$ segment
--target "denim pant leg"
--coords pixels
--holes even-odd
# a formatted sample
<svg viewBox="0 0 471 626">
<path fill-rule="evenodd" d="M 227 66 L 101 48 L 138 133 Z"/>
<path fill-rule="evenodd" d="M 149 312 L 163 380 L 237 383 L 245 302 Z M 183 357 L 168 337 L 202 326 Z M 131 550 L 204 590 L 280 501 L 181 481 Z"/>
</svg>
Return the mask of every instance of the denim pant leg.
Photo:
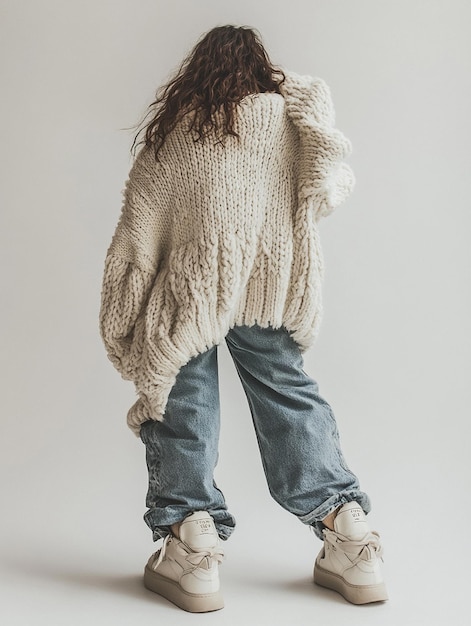
<svg viewBox="0 0 471 626">
<path fill-rule="evenodd" d="M 214 481 L 213 474 L 218 458 L 218 448 L 220 425 L 220 411 L 218 377 L 217 344 L 207 351 L 192 358 L 178 372 L 175 383 L 170 392 L 163 421 L 148 420 L 142 424 L 140 434 L 142 440 L 145 444 L 149 483 L 146 499 L 147 512 L 143 515 L 145 522 L 153 532 L 153 541 L 169 535 L 171 525 L 196 510 L 207 510 L 213 518 L 219 535 L 225 541 L 234 530 L 235 519 L 227 510 L 223 494 Z"/>
<path fill-rule="evenodd" d="M 298 345 L 284 326 L 276 329 L 270 326 L 266 328 L 255 326 L 236 326 L 227 334 L 226 341 L 247 397 L 256 433 L 269 489 L 273 498 L 282 506 L 312 528 L 317 537 L 322 539 L 323 519 L 341 504 L 355 499 L 367 514 L 372 508 L 367 494 L 361 491 L 358 480 L 349 468 L 341 450 L 337 425 L 331 407 L 319 393 L 318 384 L 303 369 L 304 361 Z"/>
</svg>

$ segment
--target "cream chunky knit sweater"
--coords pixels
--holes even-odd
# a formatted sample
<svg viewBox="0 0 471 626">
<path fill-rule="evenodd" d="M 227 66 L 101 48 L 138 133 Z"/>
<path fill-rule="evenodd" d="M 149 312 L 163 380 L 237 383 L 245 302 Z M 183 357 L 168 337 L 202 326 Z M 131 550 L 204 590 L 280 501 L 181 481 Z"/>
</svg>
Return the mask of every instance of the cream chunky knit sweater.
<svg viewBox="0 0 471 626">
<path fill-rule="evenodd" d="M 100 332 L 109 358 L 124 379 L 134 381 L 138 398 L 127 414 L 127 424 L 138 437 L 141 424 L 147 419 L 163 420 L 169 392 L 181 367 L 194 356 L 221 342 L 234 325 L 286 326 L 303 353 L 316 339 L 322 314 L 321 285 L 324 269 L 318 230 L 318 219 L 331 213 L 353 190 L 355 180 L 351 168 L 343 160 L 351 151 L 351 143 L 335 126 L 335 115 L 329 88 L 322 78 L 288 73 L 280 94 L 266 92 L 246 96 L 237 110 L 235 128 L 242 139 L 228 135 L 225 146 L 212 141 L 197 142 L 188 134 L 189 116 L 185 117 L 167 137 L 156 163 L 152 149 L 142 148 L 135 159 L 124 187 L 122 210 L 105 260 L 99 321 Z"/>
</svg>

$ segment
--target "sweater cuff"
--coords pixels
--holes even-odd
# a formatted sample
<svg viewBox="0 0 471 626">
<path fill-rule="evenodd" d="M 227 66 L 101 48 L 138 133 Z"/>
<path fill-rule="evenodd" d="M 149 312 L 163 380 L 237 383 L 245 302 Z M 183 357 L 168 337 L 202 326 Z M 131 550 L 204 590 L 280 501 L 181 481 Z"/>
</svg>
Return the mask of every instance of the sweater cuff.
<svg viewBox="0 0 471 626">
<path fill-rule="evenodd" d="M 356 181 L 352 168 L 346 162 L 339 162 L 331 171 L 325 181 L 325 192 L 324 201 L 319 208 L 317 215 L 319 217 L 325 217 L 334 211 L 339 205 L 343 203 L 346 199 L 353 191 Z"/>
</svg>

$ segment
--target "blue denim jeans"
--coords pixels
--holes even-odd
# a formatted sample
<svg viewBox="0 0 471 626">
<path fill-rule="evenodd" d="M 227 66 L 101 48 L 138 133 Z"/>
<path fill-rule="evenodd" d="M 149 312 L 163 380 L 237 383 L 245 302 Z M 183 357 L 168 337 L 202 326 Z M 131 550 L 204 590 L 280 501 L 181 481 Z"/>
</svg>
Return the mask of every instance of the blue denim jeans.
<svg viewBox="0 0 471 626">
<path fill-rule="evenodd" d="M 331 407 L 319 393 L 318 384 L 303 369 L 304 361 L 298 345 L 284 326 L 278 328 L 238 325 L 229 330 L 225 339 L 248 401 L 270 494 L 283 508 L 297 516 L 302 523 L 311 526 L 316 536 L 322 539 L 323 519 L 340 505 L 354 499 L 367 514 L 371 508 L 368 495 L 360 490 L 358 479 L 348 466 L 341 450 L 337 425 Z M 223 493 L 216 484 L 213 475 L 218 458 L 218 444 L 220 428 L 220 408 L 218 378 L 217 344 L 195 356 L 180 369 L 170 393 L 162 421 L 148 420 L 141 425 L 140 436 L 145 445 L 149 479 L 144 520 L 151 530 L 155 541 L 169 534 L 171 525 L 195 510 L 206 510 L 212 515 L 220 538 L 226 540 L 234 530 L 235 518 L 228 510 Z"/>
</svg>

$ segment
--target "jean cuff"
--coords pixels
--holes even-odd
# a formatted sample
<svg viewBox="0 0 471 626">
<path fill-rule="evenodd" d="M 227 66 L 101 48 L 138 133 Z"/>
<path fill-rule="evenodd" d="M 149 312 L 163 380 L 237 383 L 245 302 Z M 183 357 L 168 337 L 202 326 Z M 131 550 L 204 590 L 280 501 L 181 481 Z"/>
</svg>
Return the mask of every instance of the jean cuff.
<svg viewBox="0 0 471 626">
<path fill-rule="evenodd" d="M 214 511 L 208 510 L 213 519 L 216 530 L 221 540 L 226 541 L 235 529 L 235 518 L 226 511 Z M 152 537 L 154 542 L 166 537 L 171 531 L 170 527 L 172 524 L 182 520 L 181 514 L 175 520 L 165 525 L 153 525 L 152 530 Z M 188 514 L 192 512 L 191 510 Z"/>
<path fill-rule="evenodd" d="M 359 490 L 351 490 L 349 491 L 343 491 L 330 497 L 321 505 L 309 513 L 302 516 L 298 516 L 301 522 L 312 527 L 313 531 L 318 538 L 323 540 L 323 535 L 322 530 L 327 527 L 321 521 L 340 506 L 349 502 L 356 501 L 366 515 L 371 511 L 371 501 L 366 493 Z"/>
</svg>

